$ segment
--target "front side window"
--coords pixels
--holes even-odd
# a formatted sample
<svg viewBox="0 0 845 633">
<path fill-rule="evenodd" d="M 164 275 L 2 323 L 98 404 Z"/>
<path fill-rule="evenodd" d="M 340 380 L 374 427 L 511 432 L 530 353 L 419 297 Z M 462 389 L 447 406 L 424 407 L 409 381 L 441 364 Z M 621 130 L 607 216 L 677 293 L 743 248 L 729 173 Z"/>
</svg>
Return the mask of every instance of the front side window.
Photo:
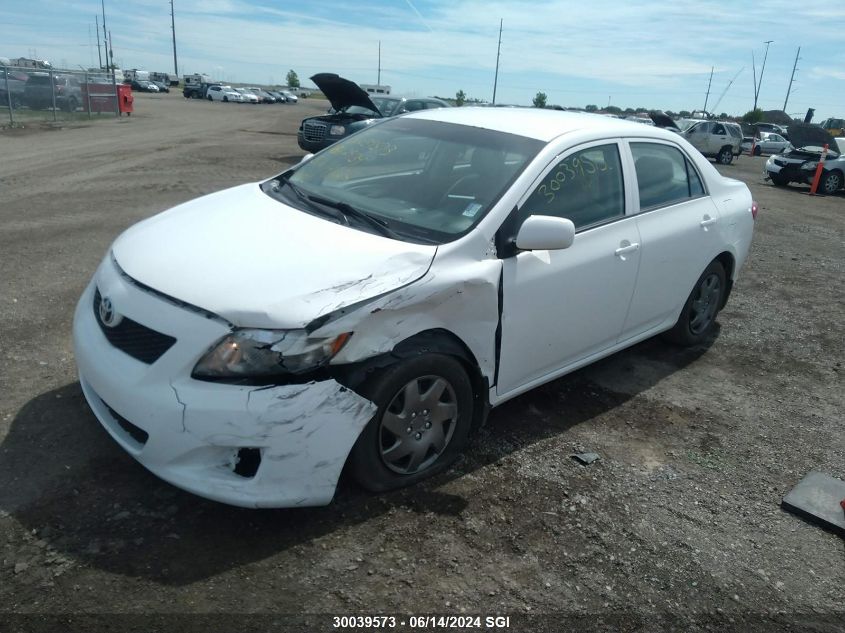
<svg viewBox="0 0 845 633">
<path fill-rule="evenodd" d="M 576 151 L 561 161 L 548 173 L 523 206 L 521 215 L 525 217 L 532 215 L 545 215 L 570 219 L 577 229 L 601 223 L 624 215 L 624 191 L 618 146 L 614 143 Z"/>
<path fill-rule="evenodd" d="M 704 190 L 700 177 L 691 163 L 677 147 L 655 143 L 634 142 L 630 144 L 636 170 L 641 210 L 678 203 L 704 194 Z"/>
<path fill-rule="evenodd" d="M 264 189 L 268 194 L 279 197 L 290 206 L 331 219 L 347 221 L 362 213 L 387 227 L 397 238 L 441 243 L 450 241 L 465 233 L 480 221 L 545 143 L 534 139 L 481 128 L 427 120 L 399 117 L 375 124 L 329 147 L 287 174 L 277 177 L 275 185 Z M 350 222 L 355 228 L 372 229 L 365 224 Z M 354 207 L 353 213 L 345 213 L 342 206 Z"/>
</svg>

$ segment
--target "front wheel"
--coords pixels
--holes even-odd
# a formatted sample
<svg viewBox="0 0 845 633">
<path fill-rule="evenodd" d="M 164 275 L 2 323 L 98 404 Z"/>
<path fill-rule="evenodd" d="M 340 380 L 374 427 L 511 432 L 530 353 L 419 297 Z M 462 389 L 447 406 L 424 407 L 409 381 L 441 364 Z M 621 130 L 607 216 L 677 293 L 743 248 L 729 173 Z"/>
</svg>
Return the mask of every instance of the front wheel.
<svg viewBox="0 0 845 633">
<path fill-rule="evenodd" d="M 727 165 L 731 164 L 733 159 L 733 155 L 732 151 L 730 147 L 726 147 L 721 149 L 717 156 L 717 160 L 720 164 Z"/>
<path fill-rule="evenodd" d="M 692 346 L 702 343 L 713 329 L 718 312 L 722 306 L 726 290 L 726 277 L 724 268 L 719 261 L 713 261 L 708 266 L 697 281 L 684 306 L 677 323 L 666 335 L 669 340 L 682 346 Z"/>
<path fill-rule="evenodd" d="M 769 172 L 769 177 L 775 186 L 787 186 L 789 183 L 789 179 L 777 173 L 773 173 Z"/>
<path fill-rule="evenodd" d="M 822 175 L 821 186 L 822 191 L 826 194 L 832 194 L 839 190 L 842 186 L 843 180 L 842 174 L 837 171 L 830 171 L 832 172 L 827 172 Z"/>
<path fill-rule="evenodd" d="M 377 405 L 378 411 L 362 432 L 350 454 L 350 472 L 360 485 L 374 493 L 411 485 L 444 470 L 453 462 L 467 442 L 471 425 L 473 406 L 473 395 L 471 383 L 461 363 L 451 356 L 430 353 L 417 356 L 385 369 L 362 386 L 361 393 Z"/>
<path fill-rule="evenodd" d="M 756 147 L 755 145 L 754 154 L 755 156 L 759 156 L 762 154 L 762 150 L 760 146 L 758 144 Z"/>
</svg>

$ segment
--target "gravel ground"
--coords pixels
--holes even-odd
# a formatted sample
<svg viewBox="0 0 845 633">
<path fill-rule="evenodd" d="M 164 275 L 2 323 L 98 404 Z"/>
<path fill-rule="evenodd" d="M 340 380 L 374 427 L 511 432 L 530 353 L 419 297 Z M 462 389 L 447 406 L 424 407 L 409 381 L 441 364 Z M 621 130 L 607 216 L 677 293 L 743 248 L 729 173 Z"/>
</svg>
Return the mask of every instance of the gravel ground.
<svg viewBox="0 0 845 633">
<path fill-rule="evenodd" d="M 845 479 L 843 355 L 845 196 L 809 197 L 805 187 L 775 188 L 761 178 L 765 158 L 742 157 L 719 171 L 746 181 L 761 206 L 752 253 L 709 345 L 683 351 L 653 339 L 496 408 L 466 456 L 450 471 L 415 488 L 375 497 L 343 482 L 332 506 L 316 509 L 251 511 L 215 504 L 179 491 L 150 475 L 108 437 L 84 403 L 75 374 L 70 334 L 73 305 L 111 242 L 126 226 L 187 199 L 275 173 L 302 156 L 294 138 L 300 118 L 323 110 L 325 102 L 305 99 L 295 106 L 254 106 L 186 101 L 176 95 L 137 95 L 135 116 L 61 128 L 49 126 L 0 131 L 0 359 L 0 612 L 0 629 L 128 630 L 144 621 L 148 631 L 195 626 L 269 630 L 280 623 L 261 614 L 511 614 L 511 630 L 791 630 L 843 631 L 845 607 L 845 550 L 842 539 L 780 510 L 780 499 L 811 469 Z M 334 630 L 328 616 L 319 615 L 298 630 Z M 587 467 L 570 456 L 586 449 L 602 457 Z M 209 620 L 155 614 L 221 614 Z M 136 614 L 118 622 L 109 613 Z M 249 614 L 234 622 L 222 614 Z"/>
</svg>

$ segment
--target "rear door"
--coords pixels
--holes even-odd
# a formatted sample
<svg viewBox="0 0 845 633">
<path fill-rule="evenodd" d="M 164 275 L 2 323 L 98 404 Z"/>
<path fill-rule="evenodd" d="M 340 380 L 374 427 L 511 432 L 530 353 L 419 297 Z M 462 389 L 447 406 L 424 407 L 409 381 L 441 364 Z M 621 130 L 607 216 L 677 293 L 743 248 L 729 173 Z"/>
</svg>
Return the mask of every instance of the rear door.
<svg viewBox="0 0 845 633">
<path fill-rule="evenodd" d="M 720 251 L 719 211 L 703 186 L 703 181 L 690 158 L 676 145 L 666 141 L 632 141 L 626 144 L 635 168 L 637 187 L 636 221 L 642 244 L 640 270 L 636 288 L 624 328 L 627 339 L 676 320 L 695 282 L 709 263 Z"/>
</svg>

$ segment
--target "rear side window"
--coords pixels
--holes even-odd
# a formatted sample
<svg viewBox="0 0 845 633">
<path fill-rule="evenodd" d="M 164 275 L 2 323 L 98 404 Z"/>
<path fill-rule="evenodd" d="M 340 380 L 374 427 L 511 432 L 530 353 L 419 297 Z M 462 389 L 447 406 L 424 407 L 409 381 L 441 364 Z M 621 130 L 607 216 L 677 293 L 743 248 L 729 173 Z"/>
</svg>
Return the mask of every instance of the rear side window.
<svg viewBox="0 0 845 633">
<path fill-rule="evenodd" d="M 706 194 L 701 180 L 695 168 L 679 149 L 668 145 L 638 142 L 630 144 L 636 171 L 641 209 L 647 209 L 679 203 Z"/>
<path fill-rule="evenodd" d="M 590 148 L 576 152 L 558 163 L 545 177 L 523 206 L 521 216 L 545 215 L 571 219 L 577 229 L 601 223 L 624 215 L 624 193 L 618 148 L 615 143 Z"/>
</svg>

